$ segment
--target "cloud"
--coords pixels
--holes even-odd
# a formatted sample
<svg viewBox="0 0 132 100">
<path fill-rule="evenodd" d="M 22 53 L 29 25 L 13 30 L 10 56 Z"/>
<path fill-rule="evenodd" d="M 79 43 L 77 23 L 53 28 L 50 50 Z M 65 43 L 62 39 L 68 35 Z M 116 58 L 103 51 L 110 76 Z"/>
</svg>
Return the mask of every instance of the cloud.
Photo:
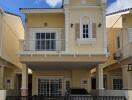
<svg viewBox="0 0 132 100">
<path fill-rule="evenodd" d="M 35 0 L 34 4 L 38 4 L 42 3 L 43 0 Z"/>
<path fill-rule="evenodd" d="M 62 4 L 62 0 L 46 0 L 46 3 L 51 7 L 55 7 L 60 4 Z"/>
<path fill-rule="evenodd" d="M 132 7 L 132 0 L 117 0 L 111 4 L 107 9 L 107 13 L 111 13 L 114 12 L 125 9 L 130 8 Z"/>
<path fill-rule="evenodd" d="M 53 8 L 57 6 L 62 4 L 62 0 L 35 0 L 35 2 L 33 3 L 38 4 L 45 3 L 49 5 L 49 6 Z"/>
</svg>

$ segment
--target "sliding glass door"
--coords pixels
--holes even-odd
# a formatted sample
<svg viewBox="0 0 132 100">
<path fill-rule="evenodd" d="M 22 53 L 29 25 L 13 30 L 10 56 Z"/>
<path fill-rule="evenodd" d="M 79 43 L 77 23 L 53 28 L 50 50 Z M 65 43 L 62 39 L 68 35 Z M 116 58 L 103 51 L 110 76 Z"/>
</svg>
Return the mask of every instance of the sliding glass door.
<svg viewBox="0 0 132 100">
<path fill-rule="evenodd" d="M 62 83 L 62 79 L 60 78 L 48 78 L 50 79 L 46 78 L 42 78 L 38 79 L 38 95 L 41 96 L 47 96 L 51 97 L 58 96 L 62 96 L 62 92 L 63 88 Z"/>
</svg>

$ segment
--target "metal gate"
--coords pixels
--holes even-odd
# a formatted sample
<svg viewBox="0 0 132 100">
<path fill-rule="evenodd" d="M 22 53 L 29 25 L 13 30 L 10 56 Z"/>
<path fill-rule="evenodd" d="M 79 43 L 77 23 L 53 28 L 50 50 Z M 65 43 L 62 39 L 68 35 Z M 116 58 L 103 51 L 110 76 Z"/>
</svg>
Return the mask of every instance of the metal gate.
<svg viewBox="0 0 132 100">
<path fill-rule="evenodd" d="M 127 100 L 125 97 L 121 96 L 65 96 L 51 97 L 37 96 L 28 96 L 24 97 L 20 96 L 7 96 L 6 100 Z"/>
</svg>

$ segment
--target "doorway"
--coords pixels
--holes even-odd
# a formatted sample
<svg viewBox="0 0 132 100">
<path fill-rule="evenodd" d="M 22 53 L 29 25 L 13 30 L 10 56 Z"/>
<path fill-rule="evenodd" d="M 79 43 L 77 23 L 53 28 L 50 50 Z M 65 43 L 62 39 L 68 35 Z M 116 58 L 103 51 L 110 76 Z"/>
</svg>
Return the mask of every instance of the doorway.
<svg viewBox="0 0 132 100">
<path fill-rule="evenodd" d="M 62 96 L 63 91 L 62 78 L 39 78 L 38 81 L 38 95 L 41 96 L 46 96 L 53 97 L 58 96 Z"/>
</svg>

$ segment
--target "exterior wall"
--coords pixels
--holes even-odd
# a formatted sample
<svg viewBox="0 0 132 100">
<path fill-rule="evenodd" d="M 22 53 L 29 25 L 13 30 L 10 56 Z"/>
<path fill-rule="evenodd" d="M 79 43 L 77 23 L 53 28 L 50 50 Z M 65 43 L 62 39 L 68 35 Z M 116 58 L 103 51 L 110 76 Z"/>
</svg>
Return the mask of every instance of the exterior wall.
<svg viewBox="0 0 132 100">
<path fill-rule="evenodd" d="M 18 26 L 18 27 L 23 24 L 20 24 L 21 22 L 20 18 L 19 20 L 18 17 L 13 17 L 15 16 L 4 13 L 2 23 L 2 29 L 1 36 L 2 34 L 1 39 L 2 37 L 1 42 L 2 40 L 1 52 L 2 56 L 1 54 L 2 59 L 4 59 L 9 62 L 15 65 L 16 66 L 20 67 L 21 66 L 18 59 L 17 54 L 19 50 L 19 39 L 22 38 L 23 33 L 24 35 L 24 30 L 23 30 L 20 28 L 15 27 Z M 15 24 L 11 25 L 10 22 L 15 23 Z M 14 27 L 12 26 L 14 25 Z"/>
<path fill-rule="evenodd" d="M 9 14 L 5 12 L 1 13 L 3 14 L 0 13 L 0 70 L 1 68 L 3 69 L 0 73 L 0 78 L 1 80 L 0 85 L 0 89 L 5 90 L 7 90 L 7 95 L 16 95 L 16 71 L 21 68 L 21 65 L 17 56 L 17 54 L 19 50 L 19 39 L 22 39 L 24 34 L 24 30 L 20 17 L 19 17 L 15 15 Z"/>
<path fill-rule="evenodd" d="M 113 58 L 113 54 L 118 50 L 119 50 L 117 47 L 117 36 L 121 37 L 120 38 L 120 48 L 121 50 L 125 50 L 123 53 L 131 52 L 128 50 L 126 51 L 129 42 L 128 39 L 128 28 L 132 28 L 132 23 L 131 14 L 123 14 L 125 15 L 118 14 L 120 15 L 115 15 L 111 16 L 113 15 L 107 17 L 107 21 L 108 25 L 107 24 L 108 29 L 107 27 L 108 41 L 108 49 L 109 55 L 108 59 L 107 64 L 108 65 L 112 64 L 116 62 Z M 116 21 L 114 22 L 112 21 L 111 20 L 113 20 L 115 17 Z M 109 26 L 109 25 L 114 25 L 110 27 Z M 110 20 L 111 22 L 111 24 L 110 22 L 109 24 Z"/>
<path fill-rule="evenodd" d="M 111 15 L 107 17 L 107 25 L 108 43 L 108 49 L 109 55 L 106 66 L 104 69 L 105 76 L 106 74 L 107 76 L 107 90 L 104 90 L 104 96 L 125 96 L 129 99 L 127 100 L 131 99 L 131 95 L 129 92 L 132 93 L 128 90 L 130 89 L 131 91 L 131 85 L 130 85 L 132 81 L 132 74 L 127 69 L 129 63 L 130 65 L 131 61 L 131 51 L 128 49 L 131 49 L 129 45 L 131 45 L 131 44 L 128 40 L 129 36 L 128 35 L 128 28 L 132 28 L 132 18 L 131 20 L 132 15 L 128 13 L 129 14 L 125 13 L 127 14 L 119 14 Z M 112 80 L 113 78 L 111 77 L 115 77 L 120 78 L 123 80 L 123 90 L 113 90 L 112 83 L 113 85 Z M 120 60 L 114 60 L 113 54 L 118 51 L 122 52 L 122 56 Z M 121 37 L 120 38 L 120 48 L 117 48 L 117 36 Z M 130 98 L 127 97 L 129 97 L 130 95 Z"/>
<path fill-rule="evenodd" d="M 70 5 L 76 6 L 87 5 L 93 5 L 91 6 L 95 5 L 93 6 L 99 5 L 100 5 L 100 4 L 99 0 L 70 0 Z"/>
<path fill-rule="evenodd" d="M 117 69 L 107 72 L 106 74 L 107 80 L 107 84 L 106 89 L 109 90 L 113 90 L 113 78 L 116 78 L 123 79 L 122 76 L 122 69 L 120 68 L 121 69 Z"/>
<path fill-rule="evenodd" d="M 33 75 L 32 86 L 33 87 L 32 90 L 32 95 L 37 95 L 37 78 L 42 77 L 42 78 L 45 77 L 61 77 L 65 79 L 66 78 L 70 78 L 71 80 L 71 87 L 76 88 L 81 88 L 81 80 L 83 79 L 87 79 L 87 81 L 89 77 L 88 73 L 90 73 L 86 70 L 57 70 L 59 71 L 55 70 L 48 70 L 46 71 L 33 71 Z"/>
<path fill-rule="evenodd" d="M 72 87 L 78 88 L 82 85 L 80 85 L 82 79 L 87 79 L 88 81 L 89 73 L 87 70 L 72 70 Z"/>
<path fill-rule="evenodd" d="M 69 48 L 69 52 L 73 53 L 74 52 L 78 53 L 82 54 L 80 53 L 93 54 L 103 54 L 104 52 L 103 47 L 104 35 L 102 26 L 101 28 L 96 27 L 97 29 L 97 36 L 95 44 L 84 44 L 86 43 L 79 44 L 76 38 L 76 34 L 77 34 L 75 31 L 75 24 L 78 23 L 80 24 L 80 20 L 83 15 L 84 17 L 84 15 L 89 17 L 91 18 L 91 22 L 94 23 L 98 24 L 98 23 L 102 22 L 102 20 L 101 9 L 97 8 L 93 9 L 88 8 L 84 9 L 79 8 L 77 9 L 70 9 L 69 14 L 69 21 L 68 25 L 70 25 L 71 22 L 72 24 L 73 22 L 74 26 L 73 28 L 69 28 L 68 41 L 71 41 L 69 42 L 68 43 L 69 47 L 67 48 Z M 99 17 L 96 17 L 97 16 Z"/>
<path fill-rule="evenodd" d="M 114 15 L 106 16 L 106 26 L 108 29 L 111 28 L 122 28 L 123 27 L 122 16 L 121 14 L 116 14 Z"/>
<path fill-rule="evenodd" d="M 16 87 L 17 89 L 16 80 L 16 74 L 17 68 L 14 68 L 14 65 L 10 64 L 11 63 L 6 63 L 4 69 L 3 67 L 3 71 L 1 67 L 0 70 L 1 68 L 0 73 L 0 79 L 1 77 L 0 84 L 0 89 L 2 90 L 4 90 L 2 89 L 7 90 L 7 95 L 16 95 Z M 0 64 L 4 63 L 4 61 L 2 60 L 0 60 Z"/>
<path fill-rule="evenodd" d="M 120 28 L 116 28 L 112 29 L 114 28 L 110 28 L 107 30 L 108 34 L 107 32 L 108 36 L 107 34 L 108 38 L 108 49 L 109 57 L 108 55 L 107 65 L 108 65 L 112 64 L 116 62 L 117 61 L 113 59 L 114 56 L 113 55 L 117 50 L 117 40 L 116 40 L 118 35 L 118 33 L 120 37 L 122 35 L 121 30 Z M 121 42 L 122 42 L 122 41 L 121 40 Z"/>
<path fill-rule="evenodd" d="M 69 19 L 67 25 L 68 23 L 68 30 L 69 30 L 67 34 L 68 34 L 68 42 L 65 43 L 68 44 L 68 49 L 69 47 L 68 53 L 75 53 L 82 54 L 80 53 L 93 54 L 104 54 L 104 34 L 103 29 L 101 26 L 100 28 L 96 27 L 97 29 L 97 39 L 94 45 L 93 43 L 92 46 L 89 44 L 79 44 L 77 40 L 76 39 L 75 25 L 76 23 L 80 23 L 80 19 L 82 16 L 83 15 L 87 16 L 91 18 L 92 23 L 96 23 L 97 26 L 98 24 L 98 23 L 102 22 L 102 10 L 100 8 L 88 9 L 90 8 L 83 9 L 80 8 L 76 9 L 70 9 L 69 14 Z M 30 32 L 30 28 L 64 28 L 65 23 L 64 21 L 65 19 L 64 14 L 26 14 L 26 21 L 27 19 L 26 26 L 26 30 L 27 30 L 25 35 L 25 39 L 30 41 L 30 37 L 31 38 L 29 34 Z M 47 23 L 47 27 L 44 26 L 45 21 Z M 73 27 L 71 29 L 70 24 L 73 23 Z M 87 42 L 89 41 L 84 41 Z M 97 16 L 99 17 L 96 17 Z"/>
<path fill-rule="evenodd" d="M 132 14 L 124 14 L 123 17 L 123 28 L 132 28 L 132 18 L 131 20 Z"/>
<path fill-rule="evenodd" d="M 6 98 L 6 90 L 0 90 L 0 98 L 1 100 L 5 100 Z"/>
<path fill-rule="evenodd" d="M 30 39 L 33 39 L 33 35 L 30 35 L 30 29 L 33 28 L 40 29 L 44 29 L 49 28 L 49 30 L 53 28 L 64 28 L 65 30 L 64 34 L 65 36 L 66 51 L 64 52 L 54 52 L 50 51 L 50 52 L 41 51 L 37 51 L 31 52 L 27 50 L 21 52 L 20 55 L 20 61 L 28 65 L 32 69 L 34 69 L 33 72 L 33 79 L 32 83 L 33 83 L 32 87 L 33 87 L 32 93 L 33 95 L 37 95 L 37 82 L 36 84 L 37 77 L 54 76 L 62 76 L 65 78 L 71 78 L 72 86 L 73 87 L 81 87 L 81 81 L 82 79 L 86 79 L 88 80 L 90 75 L 87 69 L 79 69 L 78 67 L 74 67 L 74 64 L 72 65 L 73 67 L 69 68 L 72 70 L 55 70 L 51 69 L 54 67 L 48 68 L 51 70 L 44 70 L 40 71 L 43 66 L 46 62 L 50 62 L 48 64 L 51 62 L 60 63 L 58 62 L 63 62 L 67 64 L 69 62 L 79 62 L 83 63 L 87 62 L 90 68 L 95 62 L 97 64 L 105 62 L 106 58 L 105 54 L 107 54 L 107 50 L 105 38 L 105 12 L 104 7 L 105 5 L 98 0 L 87 0 L 83 2 L 87 3 L 87 5 L 82 5 L 82 0 L 71 0 L 69 5 L 64 5 L 64 12 L 59 13 L 57 12 L 53 14 L 53 13 L 52 10 L 48 9 L 46 11 L 52 12 L 51 14 L 45 12 L 40 14 L 34 11 L 38 11 L 36 9 L 25 9 L 25 11 L 27 10 L 27 13 L 25 13 L 26 17 L 26 27 L 25 40 L 30 41 Z M 85 16 L 90 19 L 90 25 L 89 25 L 91 33 L 91 37 L 87 39 L 84 39 L 84 41 L 81 40 L 80 31 L 81 26 L 77 28 L 76 27 L 77 23 L 78 25 L 82 24 L 81 22 L 81 18 Z M 36 70 L 39 70 L 35 72 L 35 63 L 32 67 L 32 61 L 34 64 L 36 61 L 36 66 L 37 66 Z M 25 85 L 25 90 L 26 88 L 26 81 L 23 80 L 23 85 Z M 89 84 L 88 88 L 90 91 L 91 87 Z M 35 13 L 30 13 L 30 11 L 32 12 L 33 11 Z M 40 9 L 41 12 L 44 9 Z M 76 29 L 79 29 L 77 33 Z M 94 38 L 94 34 L 96 35 Z M 63 68 L 63 65 L 59 65 L 62 66 Z M 55 67 L 58 69 L 60 68 Z M 91 83 L 90 80 L 89 83 Z M 79 37 L 76 36 L 78 35 Z M 31 54 L 32 56 L 29 55 Z"/>
</svg>

